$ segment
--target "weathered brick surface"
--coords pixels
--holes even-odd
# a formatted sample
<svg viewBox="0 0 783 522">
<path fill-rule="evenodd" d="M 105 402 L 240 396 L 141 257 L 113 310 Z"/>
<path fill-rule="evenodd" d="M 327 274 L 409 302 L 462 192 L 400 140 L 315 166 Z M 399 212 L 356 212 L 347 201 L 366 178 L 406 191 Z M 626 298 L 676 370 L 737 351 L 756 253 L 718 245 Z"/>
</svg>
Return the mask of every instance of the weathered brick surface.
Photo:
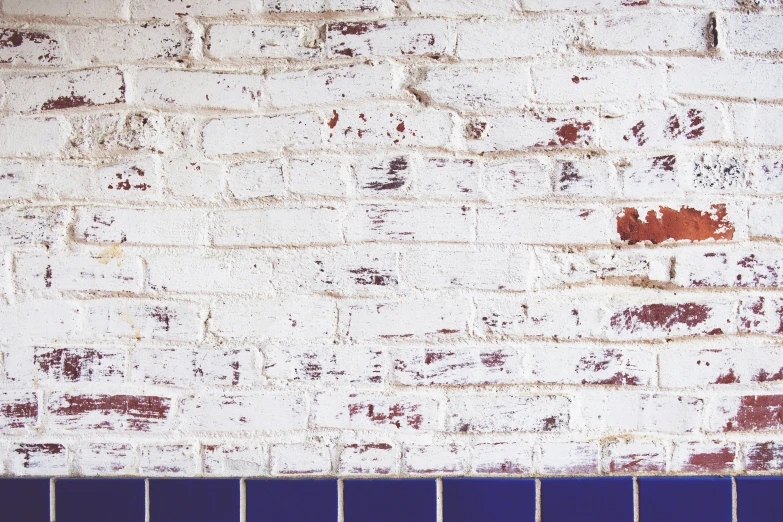
<svg viewBox="0 0 783 522">
<path fill-rule="evenodd" d="M 771 473 L 783 467 L 783 401 L 777 390 L 783 378 L 783 200 L 783 32 L 780 0 L 1 0 L 0 5 L 0 436 L 0 474 L 25 476 L 361 476 L 675 474 Z"/>
</svg>

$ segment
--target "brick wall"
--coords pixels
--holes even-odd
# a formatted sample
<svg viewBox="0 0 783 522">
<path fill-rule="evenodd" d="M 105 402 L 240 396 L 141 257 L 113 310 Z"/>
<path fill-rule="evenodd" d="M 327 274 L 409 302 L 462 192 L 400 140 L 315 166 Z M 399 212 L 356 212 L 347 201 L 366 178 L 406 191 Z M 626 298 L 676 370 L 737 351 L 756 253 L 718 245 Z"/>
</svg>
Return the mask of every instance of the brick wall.
<svg viewBox="0 0 783 522">
<path fill-rule="evenodd" d="M 783 248 L 783 63 L 783 11 L 778 0 L 61 0 L 3 0 L 0 36 L 0 353 L 0 472 L 10 475 L 359 475 L 769 472 L 783 467 Z"/>
</svg>

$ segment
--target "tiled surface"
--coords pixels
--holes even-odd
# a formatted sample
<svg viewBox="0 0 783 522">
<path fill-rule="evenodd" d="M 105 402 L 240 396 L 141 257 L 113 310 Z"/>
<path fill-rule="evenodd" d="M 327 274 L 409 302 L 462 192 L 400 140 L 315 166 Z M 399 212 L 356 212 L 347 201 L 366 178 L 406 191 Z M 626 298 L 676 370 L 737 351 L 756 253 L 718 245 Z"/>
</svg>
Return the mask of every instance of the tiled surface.
<svg viewBox="0 0 783 522">
<path fill-rule="evenodd" d="M 541 522 L 633 522 L 633 480 L 629 477 L 614 477 L 610 478 L 577 478 L 541 479 Z"/>
<path fill-rule="evenodd" d="M 150 502 L 150 522 L 227 522 L 239 520 L 240 502 L 240 481 L 235 479 L 151 479 L 149 488 Z"/>
<path fill-rule="evenodd" d="M 50 518 L 49 502 L 50 494 L 50 479 L 13 479 L 0 479 L 0 522 L 49 522 Z"/>
<path fill-rule="evenodd" d="M 783 520 L 783 477 L 737 477 L 736 482 L 737 488 L 738 522 L 771 522 Z"/>
<path fill-rule="evenodd" d="M 383 480 L 344 480 L 344 522 L 436 522 L 437 516 L 436 480 L 432 479 L 387 479 Z"/>
<path fill-rule="evenodd" d="M 247 522 L 336 522 L 338 518 L 338 480 L 287 480 L 263 479 L 263 480 L 246 480 Z"/>
<path fill-rule="evenodd" d="M 474 478 L 455 478 L 453 479 L 443 479 L 443 521 L 454 522 L 535 522 L 535 479 L 496 479 Z"/>
<path fill-rule="evenodd" d="M 640 522 L 732 522 L 732 485 L 731 478 L 701 477 L 645 477 L 639 479 L 639 500 Z"/>
<path fill-rule="evenodd" d="M 144 522 L 145 516 L 145 484 L 143 479 L 63 479 L 57 481 L 55 489 L 56 495 L 56 522 L 83 522 L 87 521 L 116 522 Z"/>
<path fill-rule="evenodd" d="M 54 481 L 55 504 L 50 508 L 50 479 L 0 478 L 0 522 L 51 522 L 50 509 L 54 509 L 57 522 L 143 522 L 148 508 L 151 522 L 239 522 L 242 508 L 240 479 L 149 479 L 149 504 L 145 505 L 145 479 L 58 479 Z M 443 522 L 532 522 L 536 520 L 536 504 L 540 506 L 540 522 L 633 522 L 633 477 L 586 477 L 581 478 L 543 478 L 538 499 L 534 478 L 443 478 L 440 498 Z M 639 522 L 731 522 L 734 508 L 738 515 L 737 522 L 783 522 L 783 477 L 736 477 L 736 506 L 732 497 L 732 477 L 638 477 Z M 343 479 L 343 521 L 348 522 L 437 522 L 438 508 L 437 479 Z M 337 479 L 245 479 L 245 509 L 247 522 L 337 522 L 340 518 L 338 500 L 340 485 Z"/>
</svg>

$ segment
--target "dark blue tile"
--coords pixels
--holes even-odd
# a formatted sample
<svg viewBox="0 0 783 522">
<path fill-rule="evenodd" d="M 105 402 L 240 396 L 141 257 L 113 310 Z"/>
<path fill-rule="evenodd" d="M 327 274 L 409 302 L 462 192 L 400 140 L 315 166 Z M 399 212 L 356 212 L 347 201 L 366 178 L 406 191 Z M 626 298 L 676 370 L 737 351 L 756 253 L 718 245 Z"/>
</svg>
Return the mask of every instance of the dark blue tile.
<svg viewBox="0 0 783 522">
<path fill-rule="evenodd" d="M 541 480 L 541 510 L 542 522 L 632 522 L 634 518 L 633 505 L 633 479 L 629 477 L 612 477 L 608 478 L 562 478 Z"/>
<path fill-rule="evenodd" d="M 445 522 L 535 522 L 535 479 L 494 479 L 479 478 L 471 479 L 455 478 L 443 480 L 443 517 Z"/>
<path fill-rule="evenodd" d="M 644 477 L 638 479 L 640 522 L 732 522 L 732 484 L 730 478 L 705 477 Z"/>
<path fill-rule="evenodd" d="M 150 479 L 150 522 L 238 522 L 240 506 L 240 479 Z"/>
<path fill-rule="evenodd" d="M 145 485 L 143 479 L 60 479 L 55 482 L 55 512 L 57 522 L 83 522 L 88 520 L 104 522 L 144 522 L 145 516 Z"/>
<path fill-rule="evenodd" d="M 344 522 L 435 522 L 437 515 L 437 496 L 436 481 L 432 479 L 405 479 L 399 480 L 388 479 L 384 480 L 344 480 Z"/>
<path fill-rule="evenodd" d="M 738 522 L 778 522 L 783 521 L 783 477 L 737 477 L 737 500 Z"/>
<path fill-rule="evenodd" d="M 286 480 L 274 479 L 246 480 L 247 522 L 336 522 L 338 517 L 338 486 L 336 480 L 321 480 L 299 479 Z"/>
<path fill-rule="evenodd" d="M 49 511 L 49 479 L 29 479 L 7 478 L 0 480 L 0 522 L 49 522 L 50 518 Z"/>
</svg>

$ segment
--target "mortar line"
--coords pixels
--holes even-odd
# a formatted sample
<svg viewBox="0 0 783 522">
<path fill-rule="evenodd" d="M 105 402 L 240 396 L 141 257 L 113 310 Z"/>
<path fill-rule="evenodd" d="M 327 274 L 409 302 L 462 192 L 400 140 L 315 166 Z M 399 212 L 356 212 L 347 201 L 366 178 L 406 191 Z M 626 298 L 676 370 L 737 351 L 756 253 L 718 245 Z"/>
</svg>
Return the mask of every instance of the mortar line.
<svg viewBox="0 0 783 522">
<path fill-rule="evenodd" d="M 542 518 L 541 507 L 541 482 L 540 478 L 535 478 L 535 522 L 541 522 Z"/>
<path fill-rule="evenodd" d="M 342 478 L 338 478 L 337 485 L 337 522 L 344 522 L 345 518 L 344 513 L 344 481 Z"/>
<path fill-rule="evenodd" d="M 56 486 L 55 484 L 56 480 L 55 478 L 51 478 L 49 482 L 49 512 L 50 522 L 55 522 L 56 518 L 56 494 L 55 490 Z"/>
<path fill-rule="evenodd" d="M 436 518 L 437 522 L 443 522 L 443 480 L 441 476 L 436 479 Z"/>
<path fill-rule="evenodd" d="M 150 483 L 149 478 L 145 478 L 145 522 L 150 522 Z"/>
</svg>

